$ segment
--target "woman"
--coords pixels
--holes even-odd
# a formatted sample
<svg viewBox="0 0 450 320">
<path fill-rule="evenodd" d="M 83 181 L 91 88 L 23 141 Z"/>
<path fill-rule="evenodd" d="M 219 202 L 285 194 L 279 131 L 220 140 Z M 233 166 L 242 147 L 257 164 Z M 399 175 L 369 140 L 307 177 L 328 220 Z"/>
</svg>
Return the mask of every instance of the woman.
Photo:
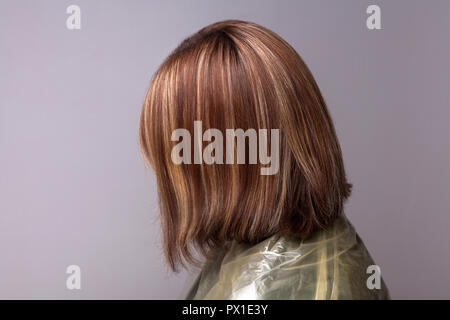
<svg viewBox="0 0 450 320">
<path fill-rule="evenodd" d="M 202 29 L 182 42 L 166 60 L 153 77 L 141 114 L 139 134 L 142 153 L 156 173 L 160 205 L 163 241 L 167 261 L 172 270 L 193 265 L 202 266 L 202 270 L 189 294 L 188 299 L 387 299 L 388 292 L 372 259 L 344 213 L 344 202 L 350 195 L 352 185 L 347 182 L 340 148 L 332 121 L 319 89 L 310 71 L 295 50 L 275 33 L 254 23 L 233 20 L 215 23 Z M 376 274 L 366 273 L 373 267 Z"/>
</svg>

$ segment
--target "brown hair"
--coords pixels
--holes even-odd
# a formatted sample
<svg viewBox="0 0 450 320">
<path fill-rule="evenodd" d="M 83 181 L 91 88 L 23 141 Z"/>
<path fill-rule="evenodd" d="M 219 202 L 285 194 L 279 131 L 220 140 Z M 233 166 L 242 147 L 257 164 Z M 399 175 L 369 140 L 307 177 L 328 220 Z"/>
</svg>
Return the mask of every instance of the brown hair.
<svg viewBox="0 0 450 320">
<path fill-rule="evenodd" d="M 199 260 L 193 256 L 193 248 L 199 249 L 201 254 L 207 258 L 216 248 L 224 248 L 233 240 L 248 243 L 256 243 L 276 233 L 295 235 L 303 239 L 319 228 L 325 228 L 342 213 L 344 200 L 350 195 L 351 186 L 346 180 L 341 152 L 332 121 L 319 89 L 309 69 L 294 49 L 277 34 L 255 23 L 231 20 L 214 23 L 202 29 L 182 42 L 157 70 L 148 89 L 140 120 L 139 137 L 142 153 L 156 173 L 160 205 L 163 242 L 167 261 L 172 270 L 176 270 L 179 263 L 186 267 L 185 262 L 197 264 Z M 193 132 L 193 122 L 200 119 L 204 126 L 224 131 L 228 128 L 257 129 L 280 128 L 280 155 L 279 172 L 274 175 L 259 175 L 260 164 L 174 164 L 171 159 L 171 151 L 176 142 L 171 141 L 172 130 L 183 128 Z"/>
</svg>

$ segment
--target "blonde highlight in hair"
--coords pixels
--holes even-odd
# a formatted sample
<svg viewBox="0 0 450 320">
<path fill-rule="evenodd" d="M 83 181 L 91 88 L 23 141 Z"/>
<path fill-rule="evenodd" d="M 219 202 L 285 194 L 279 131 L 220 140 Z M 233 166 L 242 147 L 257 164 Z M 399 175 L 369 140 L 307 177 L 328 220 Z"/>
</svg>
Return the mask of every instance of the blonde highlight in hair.
<svg viewBox="0 0 450 320">
<path fill-rule="evenodd" d="M 158 186 L 164 251 L 170 267 L 176 271 L 178 265 L 197 264 L 201 262 L 193 253 L 196 247 L 204 257 L 210 258 L 214 249 L 225 248 L 232 240 L 248 243 L 256 243 L 276 233 L 295 235 L 304 239 L 317 229 L 326 227 L 342 214 L 344 200 L 350 196 L 351 185 L 347 182 L 340 148 L 332 121 L 319 89 L 309 69 L 294 49 L 275 33 L 254 23 L 234 20 L 215 23 L 202 29 L 182 42 L 157 70 L 148 89 L 140 119 L 139 138 L 142 153 L 155 172 Z M 171 141 L 171 132 L 181 127 L 193 133 L 193 123 L 201 120 L 205 128 L 216 128 L 224 132 L 229 128 L 256 129 L 280 129 L 280 155 L 279 172 L 274 175 L 259 175 L 260 164 L 174 164 L 170 157 L 175 142 Z"/>
</svg>

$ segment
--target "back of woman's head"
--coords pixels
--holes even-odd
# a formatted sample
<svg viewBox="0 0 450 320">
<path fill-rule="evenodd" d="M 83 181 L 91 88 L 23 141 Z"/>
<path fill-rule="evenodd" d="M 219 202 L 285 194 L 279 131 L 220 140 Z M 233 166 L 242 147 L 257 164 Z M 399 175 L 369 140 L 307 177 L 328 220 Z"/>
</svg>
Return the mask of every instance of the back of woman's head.
<svg viewBox="0 0 450 320">
<path fill-rule="evenodd" d="M 295 50 L 277 34 L 254 23 L 232 20 L 215 23 L 202 29 L 182 42 L 158 69 L 153 78 L 146 97 L 140 120 L 139 137 L 143 154 L 155 171 L 159 194 L 163 240 L 167 261 L 174 271 L 179 263 L 196 263 L 193 247 L 207 256 L 211 249 L 223 248 L 232 240 L 249 243 L 256 243 L 274 234 L 290 234 L 305 238 L 318 228 L 325 228 L 343 213 L 343 203 L 350 193 L 351 186 L 346 180 L 341 152 L 332 121 L 319 89 L 310 71 Z M 210 136 L 194 133 L 199 128 L 193 123 L 200 124 L 203 130 L 215 129 L 223 133 L 230 129 L 242 129 L 246 150 L 244 161 L 227 161 L 226 157 L 235 160 L 239 143 L 227 144 L 215 134 L 215 141 Z M 193 148 L 183 148 L 181 158 L 187 160 L 182 163 L 173 160 L 173 154 L 177 147 L 180 136 L 173 133 L 177 132 L 189 132 L 194 137 Z M 276 151 L 278 164 L 274 171 L 267 173 L 268 161 L 255 162 L 251 152 Z M 251 145 L 251 135 L 256 132 L 269 131 L 279 129 L 279 136 L 268 134 L 267 147 Z M 211 142 L 227 145 L 224 155 L 218 148 L 209 154 L 215 161 L 204 161 L 203 156 Z"/>
</svg>

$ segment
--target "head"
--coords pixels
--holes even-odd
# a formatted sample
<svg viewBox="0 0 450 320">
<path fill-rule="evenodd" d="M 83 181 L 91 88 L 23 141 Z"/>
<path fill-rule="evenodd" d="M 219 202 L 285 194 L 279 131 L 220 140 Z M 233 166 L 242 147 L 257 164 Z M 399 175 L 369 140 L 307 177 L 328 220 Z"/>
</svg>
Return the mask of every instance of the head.
<svg viewBox="0 0 450 320">
<path fill-rule="evenodd" d="M 225 248 L 233 241 L 254 244 L 277 233 L 306 238 L 317 229 L 325 228 L 343 213 L 343 201 L 349 197 L 351 186 L 346 179 L 341 152 L 332 121 L 319 89 L 309 69 L 294 49 L 277 34 L 254 23 L 232 20 L 209 25 L 186 39 L 171 53 L 154 75 L 147 93 L 140 119 L 139 136 L 142 153 L 156 175 L 159 196 L 164 250 L 169 266 L 175 271 L 180 264 L 199 263 L 197 252 L 208 258 L 215 249 Z M 274 136 L 268 134 L 266 151 L 278 151 L 278 163 L 275 174 L 261 174 L 268 163 L 251 161 L 252 146 L 249 136 L 244 136 L 245 161 L 220 162 L 221 153 L 207 148 L 213 141 L 222 143 L 217 135 L 213 137 L 196 133 L 195 121 L 200 121 L 204 131 L 214 128 L 223 133 L 228 129 L 241 129 L 245 132 L 278 129 L 280 133 L 275 142 Z M 182 159 L 194 159 L 208 150 L 217 161 L 211 164 L 204 161 L 173 162 L 173 150 L 178 150 Z M 198 147 L 177 149 L 182 137 L 172 134 L 179 129 L 192 135 Z M 234 159 L 238 143 L 227 145 L 224 151 Z"/>
</svg>

